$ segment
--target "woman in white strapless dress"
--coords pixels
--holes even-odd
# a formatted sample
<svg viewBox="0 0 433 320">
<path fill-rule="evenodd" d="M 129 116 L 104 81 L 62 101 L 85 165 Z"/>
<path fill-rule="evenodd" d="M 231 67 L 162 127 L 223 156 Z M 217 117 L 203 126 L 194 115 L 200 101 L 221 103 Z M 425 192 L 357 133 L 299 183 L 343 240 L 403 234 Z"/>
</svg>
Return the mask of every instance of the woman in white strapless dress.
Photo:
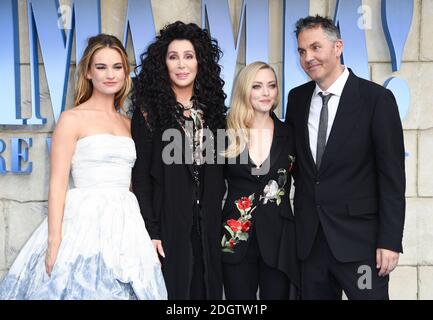
<svg viewBox="0 0 433 320">
<path fill-rule="evenodd" d="M 129 136 L 130 120 L 117 112 L 130 89 L 129 66 L 125 50 L 117 38 L 103 34 L 91 38 L 79 66 L 75 103 L 77 107 L 62 114 L 52 138 L 50 190 L 48 200 L 48 216 L 35 231 L 23 248 L 0 285 L 0 299 L 167 299 L 167 294 L 157 254 L 145 227 L 136 198 L 130 190 L 131 171 L 136 159 L 135 143 Z M 69 170 L 72 174 L 74 188 L 67 190 Z"/>
</svg>

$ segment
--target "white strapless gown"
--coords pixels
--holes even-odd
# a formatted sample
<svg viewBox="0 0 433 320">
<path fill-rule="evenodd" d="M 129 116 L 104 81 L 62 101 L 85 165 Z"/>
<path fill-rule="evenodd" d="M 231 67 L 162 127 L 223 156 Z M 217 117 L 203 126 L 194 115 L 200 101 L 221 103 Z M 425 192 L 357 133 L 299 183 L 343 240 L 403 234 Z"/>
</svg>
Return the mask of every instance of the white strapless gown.
<svg viewBox="0 0 433 320">
<path fill-rule="evenodd" d="M 68 190 L 66 197 L 62 230 L 62 239 L 56 262 L 50 278 L 45 271 L 45 257 L 47 246 L 48 225 L 47 217 L 34 232 L 17 257 L 12 266 L 0 285 L 0 299 L 167 299 L 167 294 L 158 257 L 145 227 L 135 195 L 129 191 L 131 173 L 136 157 L 135 145 L 131 138 L 106 134 L 96 134 L 78 140 L 72 162 L 72 174 L 75 188 Z"/>
</svg>

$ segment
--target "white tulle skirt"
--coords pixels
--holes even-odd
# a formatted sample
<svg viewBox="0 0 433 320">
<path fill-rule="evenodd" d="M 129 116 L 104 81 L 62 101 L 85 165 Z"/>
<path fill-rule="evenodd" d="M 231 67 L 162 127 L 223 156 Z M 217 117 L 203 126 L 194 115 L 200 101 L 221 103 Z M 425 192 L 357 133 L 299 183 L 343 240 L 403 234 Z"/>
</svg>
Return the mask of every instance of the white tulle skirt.
<svg viewBox="0 0 433 320">
<path fill-rule="evenodd" d="M 50 278 L 45 270 L 45 256 L 47 248 L 48 225 L 46 218 L 28 240 L 0 285 L 0 299 L 154 299 L 166 299 L 167 295 L 159 261 L 140 214 L 138 203 L 135 195 L 123 188 L 78 188 L 69 190 L 66 197 L 62 230 L 62 239 L 57 258 Z"/>
</svg>

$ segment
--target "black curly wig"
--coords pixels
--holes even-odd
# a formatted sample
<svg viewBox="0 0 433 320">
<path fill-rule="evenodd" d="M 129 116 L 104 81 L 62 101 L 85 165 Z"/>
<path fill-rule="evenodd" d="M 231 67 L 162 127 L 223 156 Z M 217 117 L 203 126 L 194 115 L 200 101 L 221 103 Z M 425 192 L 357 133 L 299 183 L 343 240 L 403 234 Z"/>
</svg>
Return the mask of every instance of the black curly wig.
<svg viewBox="0 0 433 320">
<path fill-rule="evenodd" d="M 221 68 L 218 63 L 222 53 L 216 40 L 211 38 L 207 30 L 202 29 L 194 23 L 185 24 L 179 20 L 164 27 L 154 41 L 140 57 L 141 63 L 135 70 L 136 76 L 132 97 L 133 109 L 139 108 L 142 112 L 147 114 L 147 122 L 151 129 L 163 130 L 177 126 L 177 121 L 175 117 L 177 105 L 176 97 L 171 85 L 166 64 L 166 57 L 169 44 L 174 40 L 189 40 L 195 49 L 198 69 L 193 92 L 194 98 L 201 106 L 203 110 L 205 123 L 213 131 L 225 127 L 225 118 L 226 108 L 224 103 L 226 96 L 223 90 L 224 82 L 220 76 Z M 136 69 L 140 69 L 138 75 Z"/>
</svg>

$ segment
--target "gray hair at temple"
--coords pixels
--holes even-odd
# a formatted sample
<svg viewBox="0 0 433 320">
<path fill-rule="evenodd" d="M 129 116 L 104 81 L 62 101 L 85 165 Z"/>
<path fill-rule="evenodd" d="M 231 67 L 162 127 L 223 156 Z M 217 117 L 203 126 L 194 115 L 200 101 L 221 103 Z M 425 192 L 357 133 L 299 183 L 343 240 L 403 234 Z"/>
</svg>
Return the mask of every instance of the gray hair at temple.
<svg viewBox="0 0 433 320">
<path fill-rule="evenodd" d="M 316 28 L 321 27 L 327 36 L 330 41 L 334 42 L 338 39 L 341 39 L 340 31 L 335 25 L 331 19 L 323 17 L 319 15 L 314 16 L 310 16 L 303 18 L 299 19 L 296 23 L 296 29 L 295 31 L 297 39 L 301 32 L 308 29 L 312 29 Z"/>
</svg>

